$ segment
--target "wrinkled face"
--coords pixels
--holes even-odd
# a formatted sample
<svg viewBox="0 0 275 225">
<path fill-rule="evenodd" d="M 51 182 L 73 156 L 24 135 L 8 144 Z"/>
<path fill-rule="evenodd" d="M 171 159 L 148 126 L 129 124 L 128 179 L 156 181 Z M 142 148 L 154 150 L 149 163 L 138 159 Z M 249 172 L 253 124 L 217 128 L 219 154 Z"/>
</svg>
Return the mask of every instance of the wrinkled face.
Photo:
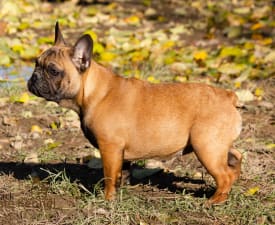
<svg viewBox="0 0 275 225">
<path fill-rule="evenodd" d="M 74 47 L 67 46 L 59 29 L 58 23 L 56 23 L 55 32 L 55 41 L 54 46 L 45 51 L 37 58 L 34 71 L 28 82 L 28 87 L 29 91 L 38 96 L 53 101 L 58 102 L 63 99 L 73 99 L 78 93 L 80 89 L 82 74 L 87 70 L 90 65 L 93 43 L 92 38 L 88 35 L 84 35 L 75 43 Z"/>
<path fill-rule="evenodd" d="M 37 58 L 34 71 L 31 77 L 28 82 L 28 89 L 34 94 L 45 99 L 54 101 L 58 102 L 62 99 L 70 99 L 75 97 L 80 87 L 80 82 L 81 76 L 79 73 L 70 56 L 70 52 L 71 50 L 67 47 L 62 47 L 54 46 L 44 52 L 41 56 Z"/>
</svg>

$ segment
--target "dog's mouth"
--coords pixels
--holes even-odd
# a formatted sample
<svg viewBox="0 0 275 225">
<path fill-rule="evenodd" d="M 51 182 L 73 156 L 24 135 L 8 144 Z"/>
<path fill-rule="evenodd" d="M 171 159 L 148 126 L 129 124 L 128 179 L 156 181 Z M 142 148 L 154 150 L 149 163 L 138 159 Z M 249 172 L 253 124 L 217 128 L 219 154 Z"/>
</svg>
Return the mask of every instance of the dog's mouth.
<svg viewBox="0 0 275 225">
<path fill-rule="evenodd" d="M 31 78 L 29 80 L 27 84 L 28 88 L 28 90 L 36 96 L 44 98 L 49 101 L 54 101 L 58 103 L 60 102 L 61 98 L 59 94 L 55 90 L 52 86 L 51 83 L 45 80 L 41 81 L 38 80 L 37 75 L 33 74 Z"/>
</svg>

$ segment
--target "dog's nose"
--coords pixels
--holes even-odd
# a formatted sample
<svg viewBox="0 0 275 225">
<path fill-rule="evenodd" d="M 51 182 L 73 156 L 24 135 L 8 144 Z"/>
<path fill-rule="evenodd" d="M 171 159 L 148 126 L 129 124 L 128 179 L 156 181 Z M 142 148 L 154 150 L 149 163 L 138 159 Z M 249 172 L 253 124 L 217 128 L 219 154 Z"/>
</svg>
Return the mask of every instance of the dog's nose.
<svg viewBox="0 0 275 225">
<path fill-rule="evenodd" d="M 36 73 L 33 73 L 31 78 L 31 82 L 34 83 L 38 80 L 38 77 Z"/>
</svg>

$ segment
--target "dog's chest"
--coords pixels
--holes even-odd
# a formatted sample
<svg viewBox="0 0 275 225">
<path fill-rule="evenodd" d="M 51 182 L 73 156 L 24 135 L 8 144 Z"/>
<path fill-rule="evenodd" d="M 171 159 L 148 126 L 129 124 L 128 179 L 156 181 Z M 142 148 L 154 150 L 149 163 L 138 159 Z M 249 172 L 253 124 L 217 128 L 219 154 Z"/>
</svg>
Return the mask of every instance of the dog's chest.
<svg viewBox="0 0 275 225">
<path fill-rule="evenodd" d="M 94 134 L 87 126 L 83 120 L 81 118 L 81 128 L 85 136 L 95 148 L 98 148 L 98 143 L 96 138 Z"/>
</svg>

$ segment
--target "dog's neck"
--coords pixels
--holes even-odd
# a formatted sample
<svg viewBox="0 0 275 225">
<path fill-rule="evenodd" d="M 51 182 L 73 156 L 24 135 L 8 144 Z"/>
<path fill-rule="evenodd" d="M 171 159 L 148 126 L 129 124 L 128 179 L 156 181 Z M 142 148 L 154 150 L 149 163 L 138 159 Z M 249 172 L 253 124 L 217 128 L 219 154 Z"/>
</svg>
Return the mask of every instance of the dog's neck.
<svg viewBox="0 0 275 225">
<path fill-rule="evenodd" d="M 96 106 L 108 93 L 117 82 L 117 80 L 124 79 L 114 74 L 113 72 L 99 64 L 94 61 L 91 61 L 90 67 L 86 70 L 84 74 L 82 74 L 82 79 L 80 89 L 77 96 L 75 101 L 77 106 L 83 111 L 84 109 L 84 111 L 88 108 Z"/>
</svg>

